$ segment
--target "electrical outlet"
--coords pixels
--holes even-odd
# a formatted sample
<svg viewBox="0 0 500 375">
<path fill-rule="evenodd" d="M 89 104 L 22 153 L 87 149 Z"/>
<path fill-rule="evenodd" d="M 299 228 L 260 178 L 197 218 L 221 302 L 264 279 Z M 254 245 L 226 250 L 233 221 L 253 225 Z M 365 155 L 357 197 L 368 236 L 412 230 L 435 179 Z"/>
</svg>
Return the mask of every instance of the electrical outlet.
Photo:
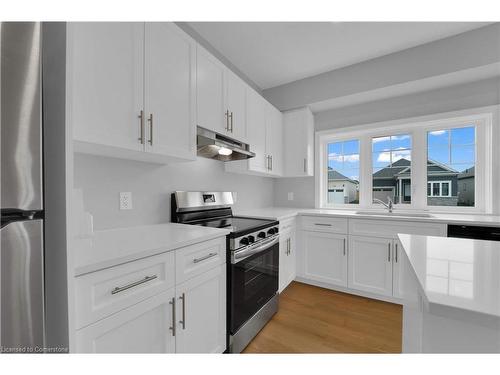
<svg viewBox="0 0 500 375">
<path fill-rule="evenodd" d="M 120 210 L 128 210 L 132 209 L 132 193 L 130 192 L 120 192 L 119 196 Z"/>
<path fill-rule="evenodd" d="M 289 201 L 293 201 L 294 199 L 294 193 L 292 192 L 288 192 L 288 199 Z"/>
<path fill-rule="evenodd" d="M 232 192 L 233 200 L 234 203 L 238 202 L 237 201 L 237 192 Z"/>
</svg>

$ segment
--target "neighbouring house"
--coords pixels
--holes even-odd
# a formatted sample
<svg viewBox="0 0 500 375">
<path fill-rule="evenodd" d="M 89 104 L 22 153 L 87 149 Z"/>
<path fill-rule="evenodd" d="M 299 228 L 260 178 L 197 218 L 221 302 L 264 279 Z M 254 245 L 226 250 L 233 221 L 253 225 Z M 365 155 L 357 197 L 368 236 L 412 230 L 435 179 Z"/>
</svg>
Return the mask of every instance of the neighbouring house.
<svg viewBox="0 0 500 375">
<path fill-rule="evenodd" d="M 389 197 L 396 203 L 411 203 L 411 163 L 409 160 L 402 158 L 392 164 L 392 167 L 383 168 L 373 174 L 373 197 L 385 201 Z M 458 203 L 458 177 L 459 172 L 441 163 L 432 160 L 428 160 L 427 165 L 427 187 L 428 205 L 451 206 L 456 206 Z"/>
<path fill-rule="evenodd" d="M 475 167 L 471 167 L 461 172 L 458 176 L 458 187 L 459 191 L 458 198 L 458 205 L 463 206 L 474 206 L 475 202 Z"/>
<path fill-rule="evenodd" d="M 330 168 L 329 167 L 328 174 L 328 199 L 329 203 L 359 203 L 359 182 L 348 177 Z"/>
</svg>

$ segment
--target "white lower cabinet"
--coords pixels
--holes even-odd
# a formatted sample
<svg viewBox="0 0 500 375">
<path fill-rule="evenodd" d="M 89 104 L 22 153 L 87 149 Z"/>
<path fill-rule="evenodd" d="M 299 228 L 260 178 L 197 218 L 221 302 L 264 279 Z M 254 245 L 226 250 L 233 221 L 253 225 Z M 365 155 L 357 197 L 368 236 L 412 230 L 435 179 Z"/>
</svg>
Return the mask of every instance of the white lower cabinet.
<svg viewBox="0 0 500 375">
<path fill-rule="evenodd" d="M 175 338 L 172 333 L 173 311 L 173 302 L 175 298 L 175 289 L 166 291 L 99 321 L 76 332 L 76 346 L 78 352 L 87 353 L 175 353 Z"/>
<path fill-rule="evenodd" d="M 347 264 L 347 236 L 330 233 L 306 231 L 302 231 L 303 249 L 302 247 L 303 276 L 308 279 L 339 286 L 347 286 L 347 277 L 348 273 Z"/>
<path fill-rule="evenodd" d="M 176 353 L 222 353 L 226 347 L 226 266 L 222 265 L 181 284 L 176 287 Z"/>
<path fill-rule="evenodd" d="M 399 240 L 395 239 L 393 242 L 393 296 L 397 298 L 403 298 L 405 289 L 405 258 L 401 253 L 403 250 Z"/>
<path fill-rule="evenodd" d="M 392 239 L 358 236 L 350 236 L 349 247 L 349 254 L 348 287 L 354 289 L 386 296 L 392 296 Z"/>
<path fill-rule="evenodd" d="M 280 294 L 295 278 L 296 274 L 296 254 L 295 256 L 296 248 L 296 241 L 295 230 L 290 229 L 282 232 L 280 232 L 280 244 L 279 267 L 279 290 Z"/>
<path fill-rule="evenodd" d="M 76 284 L 81 286 L 76 289 L 77 310 L 81 310 L 76 332 L 76 352 L 85 353 L 223 353 L 226 348 L 226 265 L 224 257 L 219 256 L 221 249 L 225 249 L 225 236 L 178 249 L 173 251 L 123 264 L 77 277 Z"/>
</svg>

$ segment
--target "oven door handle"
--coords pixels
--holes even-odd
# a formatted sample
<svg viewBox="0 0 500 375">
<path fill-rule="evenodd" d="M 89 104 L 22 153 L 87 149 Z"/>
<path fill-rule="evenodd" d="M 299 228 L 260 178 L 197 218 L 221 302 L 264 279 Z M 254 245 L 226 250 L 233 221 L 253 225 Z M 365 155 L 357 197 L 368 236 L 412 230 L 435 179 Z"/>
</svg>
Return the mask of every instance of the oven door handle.
<svg viewBox="0 0 500 375">
<path fill-rule="evenodd" d="M 232 264 L 235 264 L 251 256 L 260 252 L 262 252 L 268 249 L 274 245 L 279 241 L 279 235 L 278 235 L 274 237 L 273 236 L 272 240 L 267 241 L 263 244 L 257 247 L 239 251 L 240 252 L 235 252 L 232 257 Z"/>
</svg>

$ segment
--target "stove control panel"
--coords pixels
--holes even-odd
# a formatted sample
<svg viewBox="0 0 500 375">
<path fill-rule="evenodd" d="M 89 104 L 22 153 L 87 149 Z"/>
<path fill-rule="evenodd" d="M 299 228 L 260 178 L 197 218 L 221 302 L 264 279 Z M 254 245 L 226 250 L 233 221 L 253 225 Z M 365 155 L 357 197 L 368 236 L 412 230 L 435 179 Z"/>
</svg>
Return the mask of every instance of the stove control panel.
<svg viewBox="0 0 500 375">
<path fill-rule="evenodd" d="M 261 241 L 265 240 L 267 238 L 271 237 L 275 237 L 278 233 L 278 226 L 273 226 L 273 227 L 262 229 L 252 233 L 235 238 L 230 238 L 230 250 L 234 251 L 240 249 L 244 247 L 254 245 L 252 244 L 257 244 Z"/>
</svg>

